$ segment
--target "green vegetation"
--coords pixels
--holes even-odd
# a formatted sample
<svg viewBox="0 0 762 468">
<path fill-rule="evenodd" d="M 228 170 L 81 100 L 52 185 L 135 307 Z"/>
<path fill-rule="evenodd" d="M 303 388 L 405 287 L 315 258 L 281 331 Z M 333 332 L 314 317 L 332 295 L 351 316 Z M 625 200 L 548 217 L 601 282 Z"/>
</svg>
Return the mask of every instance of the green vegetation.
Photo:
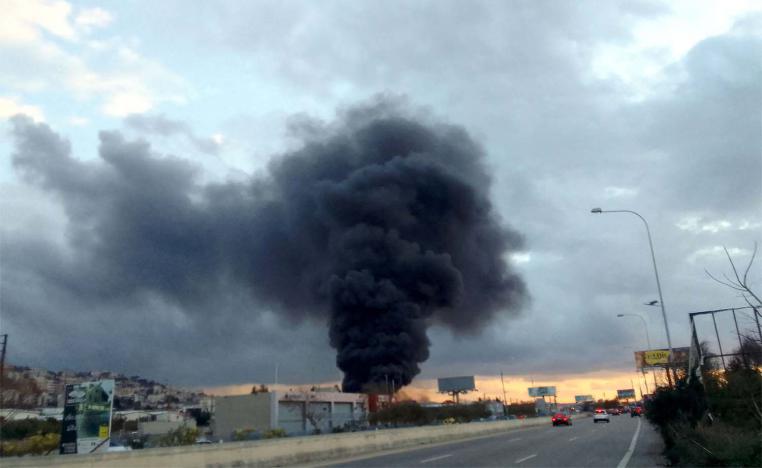
<svg viewBox="0 0 762 468">
<path fill-rule="evenodd" d="M 713 371 L 703 372 L 703 385 L 694 380 L 689 385 L 682 379 L 674 389 L 664 388 L 659 389 L 647 406 L 646 416 L 660 429 L 666 448 L 665 454 L 673 465 L 690 466 L 762 466 L 762 445 L 760 439 L 762 432 L 762 375 L 757 367 L 736 362 L 731 364 L 727 373 Z"/>
<path fill-rule="evenodd" d="M 58 449 L 60 439 L 60 435 L 55 433 L 46 433 L 33 435 L 20 440 L 2 440 L 2 455 L 8 457 L 13 456 L 36 455 L 44 455 L 49 453 Z"/>
<path fill-rule="evenodd" d="M 159 439 L 157 445 L 161 447 L 183 446 L 196 444 L 195 443 L 199 434 L 198 429 L 182 426 L 166 434 Z"/>
<path fill-rule="evenodd" d="M 429 408 L 423 407 L 416 402 L 408 401 L 390 406 L 370 415 L 369 422 L 374 425 L 379 424 L 396 426 L 419 425 L 438 423 L 443 423 L 448 420 L 454 422 L 468 422 L 485 418 L 491 415 L 483 403 L 476 403 L 460 405 L 450 405 Z"/>
<path fill-rule="evenodd" d="M 241 441 L 252 440 L 259 438 L 259 433 L 256 429 L 246 428 L 245 429 L 241 429 L 233 431 L 233 440 L 237 441 Z"/>
<path fill-rule="evenodd" d="M 280 428 L 275 428 L 277 429 L 272 429 L 264 432 L 263 434 L 263 438 L 265 439 L 269 439 L 286 437 L 287 435 L 286 431 L 284 429 Z"/>
<path fill-rule="evenodd" d="M 536 415 L 536 407 L 534 401 L 524 401 L 510 404 L 507 408 L 507 414 L 510 415 L 517 416 L 532 417 Z"/>
<path fill-rule="evenodd" d="M 61 428 L 61 423 L 52 417 L 46 420 L 28 419 L 4 421 L 0 425 L 0 437 L 3 441 L 24 439 L 34 435 L 60 434 Z"/>
</svg>

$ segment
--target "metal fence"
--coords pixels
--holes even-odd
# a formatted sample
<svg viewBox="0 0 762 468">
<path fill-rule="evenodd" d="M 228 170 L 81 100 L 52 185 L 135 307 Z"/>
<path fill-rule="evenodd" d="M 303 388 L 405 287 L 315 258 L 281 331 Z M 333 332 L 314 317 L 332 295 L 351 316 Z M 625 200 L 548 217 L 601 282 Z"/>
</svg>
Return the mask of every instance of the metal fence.
<svg viewBox="0 0 762 468">
<path fill-rule="evenodd" d="M 748 368 L 759 366 L 762 359 L 762 314 L 758 308 L 753 306 L 739 307 L 702 311 L 689 313 L 692 337 L 689 368 L 692 376 L 698 368 L 703 371 L 712 371 L 721 370 L 726 373 L 731 366 L 743 365 Z"/>
</svg>

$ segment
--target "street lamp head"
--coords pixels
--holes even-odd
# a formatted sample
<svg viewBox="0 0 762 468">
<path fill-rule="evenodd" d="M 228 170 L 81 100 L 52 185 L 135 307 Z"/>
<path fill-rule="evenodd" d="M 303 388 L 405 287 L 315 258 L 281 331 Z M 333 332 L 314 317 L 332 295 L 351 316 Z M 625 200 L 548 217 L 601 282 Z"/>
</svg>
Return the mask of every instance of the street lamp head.
<svg viewBox="0 0 762 468">
<path fill-rule="evenodd" d="M 653 300 L 643 304 L 646 305 L 651 306 L 655 306 L 660 302 L 657 300 Z"/>
<path fill-rule="evenodd" d="M 617 314 L 617 317 L 624 317 L 624 314 Z"/>
<path fill-rule="evenodd" d="M 597 207 L 591 210 L 591 213 L 595 213 L 598 214 L 602 213 L 602 209 Z"/>
</svg>

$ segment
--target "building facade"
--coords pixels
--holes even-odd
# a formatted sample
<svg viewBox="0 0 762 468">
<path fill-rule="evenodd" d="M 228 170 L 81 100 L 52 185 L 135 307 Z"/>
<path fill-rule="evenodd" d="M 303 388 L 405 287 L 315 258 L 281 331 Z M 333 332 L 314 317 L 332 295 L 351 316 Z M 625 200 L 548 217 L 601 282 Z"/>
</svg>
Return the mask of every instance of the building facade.
<svg viewBox="0 0 762 468">
<path fill-rule="evenodd" d="M 225 440 L 233 440 L 235 431 L 251 431 L 261 434 L 273 429 L 282 429 L 289 434 L 298 434 L 323 433 L 364 423 L 367 419 L 367 400 L 365 394 L 344 393 L 331 391 L 285 392 L 272 391 L 261 393 L 243 395 L 216 397 L 214 407 L 214 437 Z"/>
</svg>

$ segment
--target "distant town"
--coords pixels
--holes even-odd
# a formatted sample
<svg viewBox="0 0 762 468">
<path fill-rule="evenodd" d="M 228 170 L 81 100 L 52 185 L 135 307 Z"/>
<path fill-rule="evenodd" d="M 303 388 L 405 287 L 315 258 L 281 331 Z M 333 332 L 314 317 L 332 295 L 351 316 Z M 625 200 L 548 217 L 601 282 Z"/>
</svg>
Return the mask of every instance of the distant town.
<svg viewBox="0 0 762 468">
<path fill-rule="evenodd" d="M 53 371 L 45 369 L 11 365 L 6 368 L 2 392 L 0 400 L 5 408 L 29 409 L 48 407 L 63 407 L 64 385 L 104 379 L 112 379 L 116 382 L 114 405 L 114 410 L 166 410 L 190 406 L 207 407 L 211 406 L 211 396 L 198 392 L 177 388 L 135 375 L 131 376 L 109 371 Z"/>
</svg>

